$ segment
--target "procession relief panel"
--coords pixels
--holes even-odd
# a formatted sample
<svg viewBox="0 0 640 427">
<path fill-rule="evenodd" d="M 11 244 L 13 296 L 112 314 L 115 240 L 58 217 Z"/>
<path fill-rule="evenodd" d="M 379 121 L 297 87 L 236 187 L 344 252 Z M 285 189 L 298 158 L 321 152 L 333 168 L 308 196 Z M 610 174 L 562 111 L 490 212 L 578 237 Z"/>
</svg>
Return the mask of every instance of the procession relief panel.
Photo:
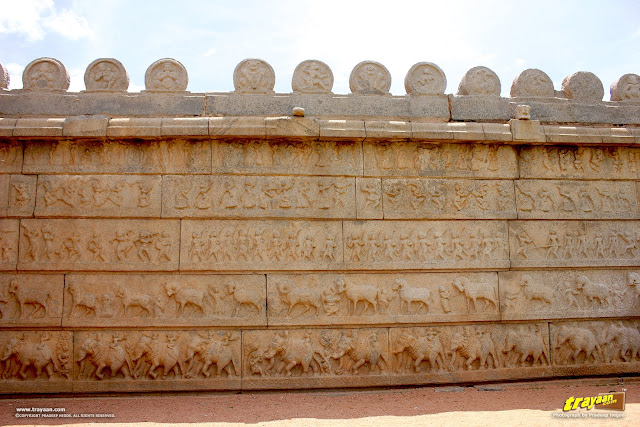
<svg viewBox="0 0 640 427">
<path fill-rule="evenodd" d="M 88 217 L 95 216 L 118 217 L 159 217 L 161 210 L 161 176 L 103 175 L 39 175 L 38 180 L 37 202 L 35 212 L 35 216 L 61 216 L 72 217 L 77 216 Z"/>
<path fill-rule="evenodd" d="M 20 225 L 20 252 L 19 265 L 22 270 L 106 270 L 119 271 L 152 270 L 169 271 L 178 269 L 179 241 L 179 222 L 170 220 L 118 220 L 24 219 Z"/>
<path fill-rule="evenodd" d="M 345 266 L 350 269 L 425 269 L 508 268 L 510 264 L 506 221 L 376 221 L 362 222 L 344 221 Z"/>
<path fill-rule="evenodd" d="M 567 181 L 545 180 L 517 180 L 515 184 L 515 189 L 518 218 L 525 219 L 639 219 L 640 215 L 635 183 L 631 181 Z"/>
<path fill-rule="evenodd" d="M 640 320 L 591 320 L 589 321 L 577 321 L 555 322 L 550 323 L 551 353 L 555 372 L 559 375 L 581 375 L 597 373 L 602 374 L 619 374 L 625 372 L 637 372 L 640 368 Z"/>
<path fill-rule="evenodd" d="M 71 332 L 43 330 L 45 331 L 0 331 L 0 347 L 2 351 L 2 358 L 0 362 L 0 390 L 4 393 L 21 393 L 70 392 L 72 387 L 73 359 L 73 344 Z"/>
<path fill-rule="evenodd" d="M 305 142 L 301 141 L 276 141 L 254 140 L 213 140 L 213 173 L 249 174 L 323 175 L 335 175 L 358 176 L 362 175 L 362 146 L 360 142 L 316 141 Z"/>
<path fill-rule="evenodd" d="M 509 232 L 511 248 L 511 259 L 512 267 L 565 267 L 569 265 L 573 267 L 588 266 L 640 266 L 640 227 L 636 221 L 514 221 L 509 223 Z"/>
<path fill-rule="evenodd" d="M 457 218 L 461 219 L 474 218 L 487 218 L 508 219 L 516 217 L 516 212 L 513 191 L 513 182 L 509 180 L 476 180 L 454 179 L 420 179 L 402 178 L 390 179 L 382 178 L 382 185 L 384 204 L 384 218 L 394 219 L 413 218 Z"/>
<path fill-rule="evenodd" d="M 325 218 L 356 218 L 355 200 L 355 179 L 340 177 L 308 177 L 282 176 L 278 177 L 236 176 L 177 176 L 163 177 L 163 217 L 302 217 Z"/>
<path fill-rule="evenodd" d="M 17 274 L 0 274 L 0 328 L 7 327 L 39 327 L 43 326 L 56 327 L 61 326 L 64 277 L 63 275 L 39 275 Z"/>
<path fill-rule="evenodd" d="M 56 174 L 79 173 L 83 174 L 100 173 L 139 174 L 177 173 L 186 174 L 211 173 L 211 142 L 206 140 L 170 139 L 162 140 L 137 140 L 133 142 L 114 141 L 32 141 L 26 146 L 24 168 L 25 173 L 49 173 Z"/>
<path fill-rule="evenodd" d="M 185 331 L 180 330 L 160 331 L 133 330 L 129 331 L 78 331 L 74 333 L 74 348 L 73 365 L 74 391 L 126 390 L 181 389 L 209 387 L 220 389 L 231 388 L 240 389 L 241 362 L 241 335 L 240 331 L 210 330 L 195 330 Z"/>
<path fill-rule="evenodd" d="M 500 303 L 503 320 L 554 319 L 572 318 L 627 317 L 640 315 L 640 272 L 631 270 L 571 270 L 556 271 L 523 271 L 499 272 Z"/>
<path fill-rule="evenodd" d="M 379 178 L 364 178 L 358 177 L 356 180 L 356 201 L 357 219 L 383 219 L 383 211 L 382 180 Z"/>
<path fill-rule="evenodd" d="M 267 280 L 268 315 L 269 325 L 321 325 L 392 324 L 500 320 L 497 273 L 471 273 L 467 274 L 451 273 L 403 273 L 399 274 L 313 274 L 287 275 L 269 274 Z"/>
<path fill-rule="evenodd" d="M 266 326 L 265 275 L 113 275 L 68 274 L 66 281 L 63 326 L 70 327 L 224 327 Z"/>
<path fill-rule="evenodd" d="M 243 388 L 284 388 L 298 385 L 306 387 L 371 386 L 388 384 L 390 356 L 388 346 L 388 330 L 383 328 L 349 329 L 310 329 L 245 331 L 243 335 Z"/>
<path fill-rule="evenodd" d="M 631 147 L 605 147 L 561 146 L 522 146 L 520 152 L 520 178 L 567 179 L 583 179 L 587 180 L 616 178 L 621 180 L 628 179 L 640 179 L 640 149 Z"/>
<path fill-rule="evenodd" d="M 342 238 L 342 221 L 291 221 L 269 220 L 262 221 L 242 220 L 182 220 L 180 270 L 286 270 L 333 269 L 343 265 Z"/>
<path fill-rule="evenodd" d="M 15 217 L 28 217 L 33 215 L 36 202 L 36 187 L 37 177 L 30 175 L 16 175 L 0 175 L 0 188 L 6 189 L 6 205 L 4 200 L 0 200 L 6 208 L 6 216 Z M 6 181 L 7 186 L 4 185 Z"/>
<path fill-rule="evenodd" d="M 514 147 L 503 145 L 475 144 L 435 144 L 412 142 L 379 142 L 373 143 L 365 142 L 363 146 L 364 154 L 365 176 L 413 176 L 436 177 L 487 178 L 518 178 L 517 155 Z"/>
<path fill-rule="evenodd" d="M 10 219 L 0 219 L 0 270 L 15 270 L 17 265 L 18 253 L 19 221 Z"/>
<path fill-rule="evenodd" d="M 408 384 L 425 382 L 478 381 L 514 377 L 523 378 L 552 376 L 552 359 L 549 353 L 549 332 L 547 322 L 520 324 L 495 324 L 425 327 L 397 328 L 389 328 L 391 362 L 392 384 Z"/>
<path fill-rule="evenodd" d="M 21 173 L 23 164 L 23 147 L 21 143 L 13 142 L 8 142 L 2 141 L 0 144 L 0 174 L 11 173 Z"/>
</svg>

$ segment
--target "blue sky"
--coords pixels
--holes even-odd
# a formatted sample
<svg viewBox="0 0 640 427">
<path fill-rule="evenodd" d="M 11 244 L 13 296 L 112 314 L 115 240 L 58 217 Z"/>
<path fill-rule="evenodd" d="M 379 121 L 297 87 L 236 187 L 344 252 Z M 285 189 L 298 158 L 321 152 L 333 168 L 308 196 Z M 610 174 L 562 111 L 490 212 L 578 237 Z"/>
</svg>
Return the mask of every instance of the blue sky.
<svg viewBox="0 0 640 427">
<path fill-rule="evenodd" d="M 10 71 L 12 89 L 21 88 L 21 72 L 32 59 L 48 56 L 62 60 L 71 75 L 71 91 L 84 90 L 84 70 L 95 58 L 112 57 L 122 61 L 130 76 L 130 91 L 143 90 L 146 67 L 163 57 L 175 58 L 184 64 L 189 74 L 189 90 L 193 92 L 224 92 L 233 90 L 233 70 L 241 60 L 251 57 L 262 58 L 271 64 L 276 73 L 276 92 L 291 93 L 291 76 L 297 64 L 306 59 L 319 59 L 331 66 L 335 79 L 333 93 L 349 93 L 348 78 L 354 66 L 362 60 L 377 60 L 388 68 L 392 76 L 391 92 L 395 95 L 404 95 L 404 78 L 411 65 L 421 61 L 435 62 L 447 76 L 447 93 L 455 93 L 461 78 L 469 68 L 479 65 L 488 66 L 500 76 L 503 97 L 508 95 L 512 80 L 525 68 L 538 68 L 547 72 L 558 91 L 564 77 L 580 70 L 593 72 L 603 81 L 607 101 L 610 84 L 624 73 L 640 73 L 640 1 L 561 1 L 436 1 L 350 1 L 346 0 L 284 1 L 109 0 L 105 1 L 0 0 L 0 60 Z"/>
</svg>

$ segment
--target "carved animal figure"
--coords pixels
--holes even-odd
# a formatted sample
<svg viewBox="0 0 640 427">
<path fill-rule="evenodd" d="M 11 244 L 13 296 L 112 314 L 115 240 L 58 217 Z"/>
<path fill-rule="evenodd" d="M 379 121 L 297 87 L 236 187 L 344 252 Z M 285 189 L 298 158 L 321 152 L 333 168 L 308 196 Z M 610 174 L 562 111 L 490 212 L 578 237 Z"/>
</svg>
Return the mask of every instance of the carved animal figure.
<svg viewBox="0 0 640 427">
<path fill-rule="evenodd" d="M 14 355 L 19 367 L 18 374 L 23 380 L 27 378 L 27 369 L 32 366 L 36 369 L 36 378 L 39 378 L 43 370 L 45 371 L 49 380 L 54 379 L 54 372 L 60 373 L 68 378 L 68 374 L 62 369 L 59 361 L 56 357 L 55 352 L 43 340 L 39 343 L 30 342 L 23 337 L 19 338 L 13 338 L 5 345 L 2 356 L 2 362 L 6 362 Z"/>
<path fill-rule="evenodd" d="M 155 317 L 158 312 L 164 312 L 164 307 L 161 303 L 159 297 L 155 298 L 148 294 L 142 294 L 132 295 L 125 287 L 120 287 L 115 295 L 121 299 L 121 312 L 124 317 L 127 317 L 128 309 L 137 307 L 151 317 Z"/>
<path fill-rule="evenodd" d="M 242 305 L 246 305 L 251 308 L 255 308 L 258 314 L 261 314 L 261 298 L 259 294 L 245 288 L 238 289 L 236 284 L 232 283 L 227 283 L 227 292 L 231 297 L 234 304 L 234 308 L 231 316 L 237 316 L 239 312 Z"/>
<path fill-rule="evenodd" d="M 377 301 L 378 290 L 372 285 L 348 283 L 345 279 L 341 278 L 336 281 L 337 288 L 339 293 L 344 293 L 349 302 L 349 308 L 350 314 L 354 315 L 358 304 L 360 301 L 364 302 L 364 309 L 360 314 L 364 313 L 370 304 L 373 309 L 375 314 L 378 310 Z"/>
<path fill-rule="evenodd" d="M 428 313 L 430 310 L 430 305 L 433 301 L 433 297 L 432 293 L 429 289 L 421 288 L 411 288 L 405 279 L 399 278 L 395 280 L 395 285 L 392 289 L 399 293 L 400 301 L 400 309 L 401 313 L 406 305 L 406 312 L 410 314 L 411 304 L 417 302 L 417 306 L 414 315 L 423 307 L 425 307 Z"/>
<path fill-rule="evenodd" d="M 270 373 L 276 362 L 276 356 L 280 356 L 282 362 L 276 371 L 279 375 L 284 370 L 286 376 L 292 376 L 291 370 L 297 365 L 301 365 L 303 374 L 308 373 L 310 366 L 314 374 L 322 370 L 324 356 L 314 350 L 311 341 L 309 332 L 303 338 L 299 339 L 290 338 L 287 331 L 282 331 L 275 334 L 267 349 L 263 354 L 262 358 L 268 362 L 265 372 Z"/>
<path fill-rule="evenodd" d="M 87 379 L 94 376 L 100 380 L 104 379 L 104 375 L 102 372 L 104 368 L 109 368 L 111 373 L 111 377 L 115 377 L 119 372 L 123 373 L 125 380 L 135 375 L 132 368 L 133 364 L 129 355 L 123 347 L 117 344 L 118 340 L 116 336 L 111 344 L 101 342 L 93 338 L 87 338 L 82 345 L 79 353 L 77 359 L 80 364 L 80 374 L 85 373 Z M 93 366 L 90 372 L 85 372 L 84 362 L 89 361 Z"/>
<path fill-rule="evenodd" d="M 587 300 L 592 304 L 596 299 L 601 304 L 610 305 L 611 290 L 605 284 L 592 282 L 586 275 L 579 275 L 576 279 L 576 288 L 581 291 Z"/>
<path fill-rule="evenodd" d="M 223 338 L 222 342 L 211 342 L 204 346 L 201 355 L 204 361 L 204 364 L 201 371 L 207 379 L 210 376 L 209 369 L 214 363 L 216 367 L 215 373 L 219 377 L 224 370 L 229 377 L 239 374 L 239 362 L 230 345 L 232 341 L 236 341 L 239 337 L 234 337 L 229 333 Z"/>
<path fill-rule="evenodd" d="M 73 316 L 77 309 L 81 309 L 85 311 L 80 315 L 87 316 L 91 314 L 95 316 L 97 315 L 98 299 L 95 295 L 88 293 L 80 293 L 74 285 L 69 285 L 68 291 L 71 296 L 71 308 L 69 312 L 69 317 L 75 317 Z"/>
<path fill-rule="evenodd" d="M 167 343 L 159 343 L 157 334 L 150 337 L 145 335 L 141 338 L 136 347 L 132 361 L 136 362 L 134 369 L 135 375 L 139 377 L 139 370 L 142 369 L 142 364 L 145 362 L 150 365 L 147 373 L 151 378 L 156 379 L 158 375 L 154 372 L 158 367 L 163 366 L 161 378 L 164 378 L 169 372 L 173 372 L 176 378 L 181 377 L 180 369 L 182 368 L 179 364 L 179 348 L 171 337 L 167 335 Z"/>
<path fill-rule="evenodd" d="M 490 336 L 488 337 L 483 334 L 472 334 L 469 330 L 465 330 L 464 334 L 459 331 L 455 331 L 452 335 L 450 345 L 450 352 L 452 356 L 449 366 L 449 370 L 454 370 L 457 359 L 460 355 L 464 360 L 463 368 L 469 370 L 474 361 L 479 359 L 479 369 L 486 369 L 489 365 L 489 356 L 491 356 L 493 368 L 497 368 L 499 365 L 498 353 L 495 348 Z"/>
<path fill-rule="evenodd" d="M 609 351 L 604 353 L 606 363 L 618 361 L 620 357 L 624 362 L 628 362 L 640 356 L 640 332 L 637 328 L 631 327 L 626 327 L 620 322 L 615 323 L 611 323 L 605 331 L 602 342 L 603 346 L 607 346 Z"/>
<path fill-rule="evenodd" d="M 465 277 L 458 277 L 453 281 L 453 286 L 466 297 L 467 307 L 467 311 L 470 312 L 472 305 L 474 313 L 477 309 L 477 300 L 484 300 L 486 303 L 486 308 L 488 308 L 490 302 L 497 309 L 497 302 L 498 298 L 496 294 L 496 290 L 489 284 L 482 282 L 474 283 Z"/>
<path fill-rule="evenodd" d="M 9 284 L 8 293 L 13 295 L 18 304 L 19 310 L 19 317 L 21 318 L 25 316 L 25 305 L 32 305 L 33 307 L 32 311 L 26 317 L 33 317 L 41 308 L 44 312 L 42 317 L 46 317 L 49 309 L 49 305 L 52 299 L 50 292 L 46 289 L 33 287 L 28 289 L 24 285 L 20 285 L 16 279 L 13 279 Z"/>
<path fill-rule="evenodd" d="M 585 363 L 589 363 L 590 356 L 596 362 L 603 359 L 603 353 L 594 333 L 588 329 L 574 326 L 560 325 L 556 331 L 554 348 L 560 351 L 563 344 L 567 344 L 572 353 L 567 357 L 560 357 L 559 359 L 568 364 L 572 359 L 576 363 L 578 362 L 577 358 L 580 353 L 585 352 Z"/>
<path fill-rule="evenodd" d="M 291 288 L 291 286 L 283 282 L 280 282 L 276 284 L 279 292 L 280 292 L 282 301 L 288 305 L 287 316 L 291 315 L 291 313 L 296 305 L 300 305 L 304 307 L 302 315 L 308 312 L 313 308 L 315 309 L 315 314 L 318 314 L 323 305 L 322 298 L 319 292 L 312 289 L 304 288 Z"/>
<path fill-rule="evenodd" d="M 341 374 L 348 371 L 347 362 L 347 358 L 354 362 L 350 369 L 353 374 L 357 375 L 360 367 L 368 362 L 370 367 L 370 372 L 376 372 L 377 369 L 381 374 L 386 368 L 386 363 L 382 354 L 381 346 L 378 341 L 378 336 L 374 332 L 361 335 L 353 331 L 353 335 L 344 333 L 338 343 L 336 351 L 331 358 L 341 361 L 336 373 Z"/>
<path fill-rule="evenodd" d="M 523 366 L 525 361 L 530 357 L 532 358 L 532 367 L 539 361 L 541 365 L 548 365 L 550 360 L 544 341 L 541 336 L 529 331 L 516 331 L 510 328 L 505 337 L 505 345 L 501 352 L 506 354 L 512 351 L 516 353 L 517 357 L 515 361 L 515 366 Z"/>
<path fill-rule="evenodd" d="M 442 344 L 438 336 L 440 332 L 428 330 L 424 336 L 416 337 L 407 332 L 402 332 L 398 337 L 394 343 L 393 353 L 399 360 L 405 351 L 413 361 L 413 367 L 416 372 L 420 372 L 420 364 L 425 360 L 429 362 L 430 371 L 444 371 L 444 352 Z M 411 360 L 407 360 L 407 365 L 403 367 L 400 359 L 396 369 L 397 373 L 408 367 Z"/>
<path fill-rule="evenodd" d="M 203 290 L 195 288 L 186 288 L 173 284 L 165 283 L 165 289 L 168 297 L 174 299 L 177 304 L 176 316 L 180 318 L 183 314 L 188 313 L 185 317 L 189 317 L 190 315 L 199 311 L 200 313 L 205 314 L 205 304 L 207 300 L 207 293 Z M 185 309 L 189 306 L 193 308 L 193 312 L 186 312 Z"/>
<path fill-rule="evenodd" d="M 521 282 L 521 286 L 523 290 L 524 295 L 528 302 L 532 302 L 533 300 L 537 300 L 545 303 L 552 304 L 553 294 L 553 289 L 538 283 L 537 284 L 533 283 L 531 277 L 526 274 L 522 276 Z"/>
</svg>

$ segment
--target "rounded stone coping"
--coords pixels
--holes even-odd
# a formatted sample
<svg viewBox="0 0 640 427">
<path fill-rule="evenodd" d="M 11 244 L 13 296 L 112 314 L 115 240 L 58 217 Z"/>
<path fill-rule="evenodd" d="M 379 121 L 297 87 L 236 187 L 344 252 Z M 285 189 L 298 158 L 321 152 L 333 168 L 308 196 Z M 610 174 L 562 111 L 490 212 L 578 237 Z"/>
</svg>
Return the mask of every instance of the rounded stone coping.
<svg viewBox="0 0 640 427">
<path fill-rule="evenodd" d="M 457 95 L 493 96 L 500 96 L 501 90 L 501 86 L 500 79 L 494 71 L 484 66 L 476 66 L 467 71 L 460 82 Z"/>
<path fill-rule="evenodd" d="M 183 64 L 176 60 L 171 58 L 164 58 L 156 61 L 149 66 L 145 74 L 145 86 L 147 91 L 152 92 L 182 92 L 186 91 L 188 84 L 188 74 L 186 69 Z"/>
<path fill-rule="evenodd" d="M 331 94 L 334 82 L 334 77 L 332 71 L 328 65 L 321 61 L 317 60 L 305 60 L 295 68 L 292 79 L 292 89 L 294 93 L 323 94 Z"/>
<path fill-rule="evenodd" d="M 121 62 L 113 58 L 100 58 L 93 61 L 87 68 L 84 77 L 85 86 L 87 91 L 96 92 L 126 92 L 129 86 L 129 76 L 125 68 Z"/>
<path fill-rule="evenodd" d="M 274 93 L 275 79 L 275 73 L 271 65 L 262 59 L 253 58 L 249 58 L 240 62 L 234 70 L 233 75 L 234 88 L 236 93 L 261 94 L 270 94 Z"/>
<path fill-rule="evenodd" d="M 553 83 L 550 77 L 544 72 L 538 69 L 526 69 L 519 74 L 514 80 L 511 87 L 510 94 L 511 98 L 522 97 L 532 97 L 553 98 L 555 94 Z"/>
<path fill-rule="evenodd" d="M 60 92 L 65 91 L 70 87 L 70 76 L 64 65 L 58 60 L 54 58 L 44 57 L 35 60 L 28 64 L 25 69 L 22 76 L 23 84 L 23 89 L 37 91 Z"/>
<path fill-rule="evenodd" d="M 622 76 L 613 83 L 610 88 L 611 101 L 634 102 L 640 102 L 640 75 L 630 73 Z"/>
<path fill-rule="evenodd" d="M 389 91 L 391 86 L 391 75 L 386 67 L 380 63 L 373 61 L 362 61 L 354 67 L 350 75 L 349 82 L 349 86 L 352 93 L 358 95 L 390 95 Z"/>
<path fill-rule="evenodd" d="M 447 82 L 446 77 L 442 69 L 436 64 L 429 62 L 418 62 L 411 67 L 407 73 L 404 82 L 406 93 L 410 95 L 443 95 L 446 89 Z"/>
<path fill-rule="evenodd" d="M 583 71 L 579 71 L 566 77 L 562 83 L 562 91 L 564 92 L 568 99 L 580 102 L 602 102 L 604 95 L 604 88 L 599 78 L 594 73 Z"/>
<path fill-rule="evenodd" d="M 0 89 L 9 89 L 10 81 L 10 76 L 8 71 L 6 67 L 1 63 L 0 64 Z"/>
</svg>

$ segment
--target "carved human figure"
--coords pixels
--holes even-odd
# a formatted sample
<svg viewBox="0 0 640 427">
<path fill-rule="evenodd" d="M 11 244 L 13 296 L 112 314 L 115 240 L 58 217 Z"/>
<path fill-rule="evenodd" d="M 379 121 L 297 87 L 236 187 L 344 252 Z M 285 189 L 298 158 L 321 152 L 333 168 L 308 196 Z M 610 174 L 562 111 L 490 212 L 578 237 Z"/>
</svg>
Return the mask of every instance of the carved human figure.
<svg viewBox="0 0 640 427">
<path fill-rule="evenodd" d="M 112 58 L 101 58 L 92 62 L 87 68 L 84 76 L 85 86 L 88 91 L 126 91 L 129 85 L 129 76 L 121 62 Z"/>
<path fill-rule="evenodd" d="M 349 84 L 351 92 L 357 95 L 388 95 L 391 84 L 391 76 L 388 70 L 382 64 L 372 61 L 363 61 L 355 66 L 350 75 Z"/>
<path fill-rule="evenodd" d="M 54 340 L 48 332 L 41 332 L 38 337 L 40 342 L 35 342 L 23 333 L 17 337 L 11 338 L 3 348 L 2 357 L 1 361 L 6 364 L 13 357 L 17 363 L 17 369 L 13 372 L 18 375 L 20 379 L 26 380 L 28 376 L 27 370 L 32 367 L 35 369 L 35 379 L 39 379 L 43 371 L 46 373 L 48 381 L 55 380 L 61 377 L 70 378 L 69 371 L 61 361 L 68 360 L 68 354 L 62 354 L 69 350 L 65 351 L 64 347 Z"/>
<path fill-rule="evenodd" d="M 18 207 L 23 207 L 27 206 L 31 198 L 28 192 L 28 188 L 26 183 L 22 182 L 17 182 L 12 185 L 14 190 L 14 195 L 12 201 L 13 206 Z"/>
<path fill-rule="evenodd" d="M 79 371 L 79 378 L 84 378 L 89 379 L 95 377 L 99 380 L 104 379 L 103 369 L 108 369 L 112 378 L 121 373 L 125 379 L 135 378 L 134 365 L 128 352 L 119 342 L 126 340 L 115 333 L 111 335 L 111 342 L 102 341 L 97 333 L 92 338 L 91 336 L 85 339 L 76 358 L 76 362 L 80 364 Z M 87 361 L 91 366 L 87 368 Z"/>
<path fill-rule="evenodd" d="M 611 97 L 611 101 L 621 101 L 640 102 L 640 76 L 636 74 L 626 74 L 622 76 L 612 84 L 610 89 Z"/>
<path fill-rule="evenodd" d="M 53 58 L 39 58 L 27 65 L 22 75 L 23 83 L 23 88 L 27 90 L 48 91 L 65 91 L 69 88 L 70 82 L 69 74 L 63 64 L 59 61 Z"/>
<path fill-rule="evenodd" d="M 233 75 L 234 86 L 237 93 L 247 93 L 266 94 L 273 93 L 273 89 L 275 84 L 275 73 L 272 67 L 266 61 L 259 59 L 245 59 L 238 64 L 235 69 Z"/>
<path fill-rule="evenodd" d="M 164 58 L 157 61 L 150 65 L 145 74 L 145 86 L 147 91 L 156 92 L 181 92 L 186 90 L 188 83 L 188 76 L 186 68 L 177 60 L 168 58 Z"/>
<path fill-rule="evenodd" d="M 331 93 L 334 80 L 332 71 L 324 62 L 316 60 L 306 60 L 299 64 L 294 71 L 292 79 L 292 88 L 294 93 Z"/>
</svg>

